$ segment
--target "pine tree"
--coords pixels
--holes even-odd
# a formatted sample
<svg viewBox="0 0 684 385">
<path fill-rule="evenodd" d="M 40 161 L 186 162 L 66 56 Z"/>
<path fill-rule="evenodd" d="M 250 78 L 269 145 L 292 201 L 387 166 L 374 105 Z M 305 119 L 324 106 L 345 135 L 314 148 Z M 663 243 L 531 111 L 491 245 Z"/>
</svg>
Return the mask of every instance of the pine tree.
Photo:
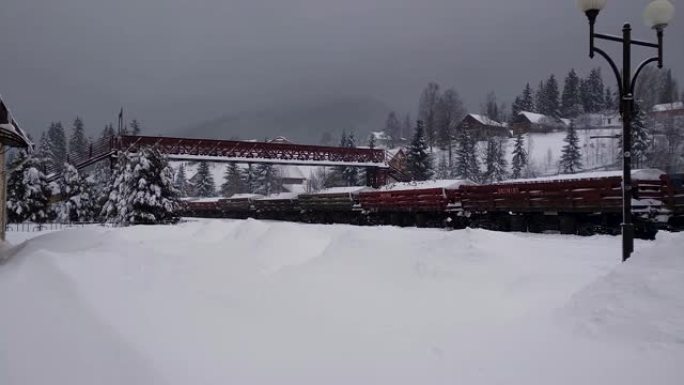
<svg viewBox="0 0 684 385">
<path fill-rule="evenodd" d="M 540 81 L 540 82 L 534 96 L 535 100 L 535 111 L 532 111 L 537 113 L 542 114 L 547 110 L 547 106 L 546 87 L 544 81 Z"/>
<path fill-rule="evenodd" d="M 250 193 L 254 193 L 258 188 L 257 181 L 255 175 L 255 167 L 251 164 L 247 164 L 247 167 L 242 171 L 244 187 L 245 188 L 245 192 Z"/>
<path fill-rule="evenodd" d="M 50 191 L 45 174 L 41 171 L 43 168 L 41 160 L 32 155 L 28 155 L 22 150 L 16 157 L 10 167 L 11 171 L 7 183 L 7 214 L 10 222 L 20 222 L 29 221 L 37 223 L 44 223 L 48 218 L 48 203 L 50 195 Z"/>
<path fill-rule="evenodd" d="M 579 138 L 573 121 L 571 122 L 566 136 L 564 139 L 565 144 L 563 148 L 560 163 L 560 169 L 562 174 L 573 174 L 582 169 L 581 154 L 579 144 Z"/>
<path fill-rule="evenodd" d="M 437 106 L 440 96 L 440 88 L 438 84 L 431 81 L 422 92 L 419 102 L 419 120 L 423 121 L 427 143 L 431 149 L 436 143 L 437 141 L 437 118 L 436 114 Z"/>
<path fill-rule="evenodd" d="M 257 194 L 265 195 L 266 196 L 280 192 L 280 187 L 278 179 L 278 170 L 268 163 L 261 163 L 256 166 L 254 175 L 256 188 L 253 192 Z"/>
<path fill-rule="evenodd" d="M 389 148 L 394 148 L 398 143 L 401 137 L 401 126 L 395 112 L 390 112 L 385 123 L 384 133 L 390 140 L 388 144 Z"/>
<path fill-rule="evenodd" d="M 559 99 L 560 95 L 558 82 L 553 74 L 552 74 L 544 85 L 544 102 L 542 110 L 539 112 L 547 116 L 558 117 L 560 114 L 560 104 Z"/>
<path fill-rule="evenodd" d="M 113 136 L 115 136 L 115 131 L 113 126 L 111 123 L 107 125 L 105 125 L 105 129 L 104 127 L 101 137 L 103 139 L 109 138 Z"/>
<path fill-rule="evenodd" d="M 536 111 L 534 103 L 534 97 L 532 89 L 528 82 L 525 87 L 521 96 L 521 102 L 520 106 L 522 111 L 532 112 Z"/>
<path fill-rule="evenodd" d="M 69 141 L 69 155 L 75 157 L 79 157 L 87 155 L 89 146 L 88 141 L 85 136 L 84 125 L 82 120 L 77 116 L 73 124 L 73 129 L 72 134 Z M 72 161 L 75 159 L 69 159 Z"/>
<path fill-rule="evenodd" d="M 528 156 L 527 152 L 525 148 L 524 138 L 522 134 L 518 133 L 515 139 L 513 152 L 512 165 L 512 178 L 517 179 L 521 178 L 523 174 L 523 170 L 527 169 L 528 163 Z"/>
<path fill-rule="evenodd" d="M 589 76 L 585 82 L 585 103 L 584 108 L 586 112 L 592 113 L 596 113 L 604 110 L 605 95 L 603 82 L 600 68 L 591 69 Z"/>
<path fill-rule="evenodd" d="M 89 222 L 93 220 L 95 215 L 94 211 L 95 207 L 90 184 L 87 179 L 83 178 L 78 171 L 73 165 L 66 163 L 63 171 L 58 182 L 59 190 L 61 199 L 57 206 L 57 218 L 61 223 L 80 222 Z"/>
<path fill-rule="evenodd" d="M 645 112 L 640 107 L 639 103 L 634 103 L 633 107 L 631 127 L 631 163 L 632 167 L 637 168 L 644 167 L 648 159 L 653 156 L 649 152 L 649 145 L 650 139 L 646 127 L 647 117 Z M 618 162 L 622 161 L 623 156 L 622 155 L 623 141 L 621 136 L 618 145 Z"/>
<path fill-rule="evenodd" d="M 615 96 L 613 94 L 612 90 L 608 87 L 606 87 L 606 91 L 604 101 L 604 107 L 607 112 L 613 112 L 617 110 L 617 105 Z"/>
<path fill-rule="evenodd" d="M 193 179 L 195 180 L 194 185 L 194 195 L 198 197 L 212 197 L 216 195 L 216 189 L 215 184 L 209 165 L 206 161 L 201 161 L 198 166 L 198 170 L 195 177 Z"/>
<path fill-rule="evenodd" d="M 522 100 L 520 96 L 516 96 L 515 100 L 514 101 L 511 105 L 511 113 L 513 117 L 517 116 L 521 111 L 524 111 L 522 107 Z"/>
<path fill-rule="evenodd" d="M 442 156 L 440 156 L 435 175 L 437 179 L 446 179 L 450 177 L 451 175 L 451 171 L 448 164 L 448 158 L 443 153 Z"/>
<path fill-rule="evenodd" d="M 485 172 L 482 178 L 483 182 L 490 183 L 504 180 L 506 176 L 506 171 L 507 163 L 505 159 L 502 142 L 494 138 L 490 138 L 487 142 L 487 144 L 484 156 Z"/>
<path fill-rule="evenodd" d="M 673 78 L 671 69 L 669 69 L 661 75 L 662 83 L 658 102 L 662 104 L 668 103 L 672 103 L 677 101 L 679 92 L 678 89 L 678 85 L 675 79 Z"/>
<path fill-rule="evenodd" d="M 376 145 L 376 142 L 375 137 L 372 133 L 369 137 L 368 146 L 371 149 L 375 149 Z"/>
<path fill-rule="evenodd" d="M 343 167 L 342 172 L 342 177 L 346 186 L 355 186 L 359 184 L 359 173 L 358 168 L 354 167 L 349 166 Z M 356 148 L 355 137 L 353 132 L 349 134 L 346 140 L 346 146 L 344 147 L 351 148 Z"/>
<path fill-rule="evenodd" d="M 173 173 L 166 159 L 156 148 L 143 148 L 135 153 L 120 153 L 115 170 L 113 174 L 112 188 L 102 213 L 103 217 L 109 222 L 121 225 L 175 223 L 178 218 L 176 211 L 178 204 L 177 192 L 173 186 Z"/>
<path fill-rule="evenodd" d="M 465 108 L 458 92 L 455 89 L 451 88 L 446 90 L 439 98 L 436 109 L 437 143 L 442 149 L 450 148 L 455 129 L 465 116 L 466 112 Z"/>
<path fill-rule="evenodd" d="M 495 93 L 491 90 L 487 95 L 485 100 L 484 109 L 484 113 L 489 119 L 496 121 L 501 121 L 499 107 L 497 103 L 497 99 Z"/>
<path fill-rule="evenodd" d="M 424 131 L 423 122 L 419 120 L 417 123 L 414 135 L 407 154 L 407 170 L 414 180 L 422 181 L 430 179 L 433 173 L 431 158 L 428 152 L 428 147 Z"/>
<path fill-rule="evenodd" d="M 245 189 L 244 183 L 243 176 L 240 169 L 236 163 L 229 163 L 226 167 L 224 175 L 224 182 L 221 186 L 221 195 L 228 197 L 233 196 L 231 195 L 242 193 Z"/>
<path fill-rule="evenodd" d="M 49 170 L 53 170 L 55 165 L 52 160 L 53 158 L 51 154 L 51 148 L 48 137 L 47 133 L 43 132 L 40 138 L 36 154 L 36 157 L 41 160 L 41 163 L 43 167 L 42 172 L 46 174 Z"/>
<path fill-rule="evenodd" d="M 61 172 L 64 164 L 67 160 L 67 146 L 65 132 L 62 126 L 61 122 L 52 122 L 47 132 L 47 137 L 49 149 L 50 163 L 55 167 L 55 171 Z"/>
<path fill-rule="evenodd" d="M 457 144 L 455 166 L 455 176 L 460 178 L 477 182 L 480 180 L 480 170 L 477 152 L 476 141 L 469 128 L 467 127 L 462 127 L 457 138 Z"/>
<path fill-rule="evenodd" d="M 180 164 L 175 176 L 174 182 L 174 186 L 178 193 L 179 197 L 186 197 L 190 194 L 191 190 L 189 182 L 188 182 L 184 164 Z"/>
<path fill-rule="evenodd" d="M 564 83 L 563 92 L 561 100 L 561 113 L 563 117 L 573 118 L 578 116 L 582 111 L 580 96 L 580 80 L 573 68 L 567 76 Z"/>
<path fill-rule="evenodd" d="M 139 122 L 135 119 L 133 119 L 130 123 L 130 134 L 136 136 L 140 135 L 141 131 L 141 126 Z"/>
</svg>

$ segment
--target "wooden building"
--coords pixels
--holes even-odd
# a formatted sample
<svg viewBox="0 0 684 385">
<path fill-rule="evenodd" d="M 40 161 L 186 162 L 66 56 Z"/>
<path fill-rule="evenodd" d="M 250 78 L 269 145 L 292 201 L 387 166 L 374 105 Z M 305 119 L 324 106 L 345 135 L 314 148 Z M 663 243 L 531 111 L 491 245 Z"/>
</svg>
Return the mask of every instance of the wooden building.
<svg viewBox="0 0 684 385">
<path fill-rule="evenodd" d="M 570 120 L 552 117 L 536 113 L 525 111 L 521 111 L 513 120 L 511 123 L 511 128 L 514 133 L 547 133 L 558 130 L 565 129 L 570 124 Z"/>
<path fill-rule="evenodd" d="M 466 115 L 457 128 L 459 130 L 465 129 L 474 134 L 475 137 L 479 139 L 487 139 L 493 137 L 510 137 L 511 135 L 507 124 L 493 120 L 483 115 L 475 114 L 470 113 Z"/>
</svg>

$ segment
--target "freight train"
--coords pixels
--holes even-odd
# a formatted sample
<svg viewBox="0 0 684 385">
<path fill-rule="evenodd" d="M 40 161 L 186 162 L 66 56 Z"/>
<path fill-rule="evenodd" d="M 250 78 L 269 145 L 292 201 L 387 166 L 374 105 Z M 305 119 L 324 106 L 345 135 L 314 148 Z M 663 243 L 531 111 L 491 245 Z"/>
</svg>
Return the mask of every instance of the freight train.
<svg viewBox="0 0 684 385">
<path fill-rule="evenodd" d="M 532 179 L 514 180 L 489 184 L 477 184 L 462 180 L 440 180 L 391 184 L 377 189 L 366 187 L 337 187 L 306 194 L 284 193 L 265 197 L 251 194 L 241 194 L 226 198 L 185 200 L 182 206 L 183 215 L 193 217 L 236 218 L 252 218 L 329 224 L 338 223 L 361 225 L 384 225 L 457 228 L 473 227 L 502 231 L 552 232 L 583 235 L 619 233 L 622 219 L 622 178 L 618 172 L 599 172 Z M 684 174 L 668 175 L 658 170 L 635 170 L 633 174 L 633 214 L 637 236 L 651 240 L 659 229 L 680 230 L 684 228 Z"/>
</svg>

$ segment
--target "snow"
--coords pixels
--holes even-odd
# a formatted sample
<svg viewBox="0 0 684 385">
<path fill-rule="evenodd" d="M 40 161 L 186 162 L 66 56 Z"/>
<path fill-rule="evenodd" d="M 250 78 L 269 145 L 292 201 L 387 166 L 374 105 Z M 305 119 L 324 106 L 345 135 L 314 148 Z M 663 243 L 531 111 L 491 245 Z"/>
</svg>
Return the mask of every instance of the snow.
<svg viewBox="0 0 684 385">
<path fill-rule="evenodd" d="M 357 194 L 361 192 L 366 191 L 374 190 L 373 188 L 365 186 L 346 186 L 344 187 L 333 187 L 313 192 L 312 194 L 320 195 L 337 194 L 347 194 L 345 193 L 353 194 Z"/>
<path fill-rule="evenodd" d="M 569 180 L 592 179 L 616 177 L 622 177 L 622 171 L 595 171 L 593 172 L 587 172 L 571 174 L 562 174 L 535 178 L 521 179 L 515 179 L 499 182 L 500 183 L 523 183 L 534 182 L 557 181 Z M 631 175 L 633 180 L 659 180 L 660 178 L 666 172 L 656 169 L 641 169 L 637 170 L 632 170 Z"/>
<path fill-rule="evenodd" d="M 261 198 L 256 198 L 259 200 L 286 200 L 297 199 L 300 193 L 292 192 L 284 192 L 282 193 L 274 194 L 266 196 Z"/>
<path fill-rule="evenodd" d="M 264 197 L 262 196 L 264 195 L 247 193 L 242 193 L 240 194 L 232 194 L 234 195 L 230 196 L 230 199 L 256 199 Z"/>
<path fill-rule="evenodd" d="M 471 113 L 470 116 L 479 122 L 484 125 L 490 126 L 501 127 L 507 127 L 507 123 L 502 123 L 491 119 L 488 117 L 483 115 L 475 114 Z"/>
<path fill-rule="evenodd" d="M 409 190 L 430 189 L 435 188 L 456 189 L 462 185 L 467 184 L 472 184 L 472 182 L 464 180 L 448 180 L 445 179 L 441 180 L 416 181 L 412 182 L 400 182 L 382 186 L 377 190 L 382 191 L 394 191 Z"/>
<path fill-rule="evenodd" d="M 41 235 L 2 253 L 8 260 L 0 265 L 0 306 L 3 310 L 0 332 L 0 381 L 3 385 L 28 384 L 439 384 L 681 384 L 684 373 L 684 281 L 683 234 L 660 233 L 656 242 L 637 241 L 635 257 L 620 265 L 620 238 L 503 233 L 480 230 L 449 231 L 422 229 L 312 225 L 260 221 L 199 220 L 175 226 L 141 226 L 125 228 L 85 227 Z M 10 233 L 10 241 L 20 240 Z"/>
</svg>

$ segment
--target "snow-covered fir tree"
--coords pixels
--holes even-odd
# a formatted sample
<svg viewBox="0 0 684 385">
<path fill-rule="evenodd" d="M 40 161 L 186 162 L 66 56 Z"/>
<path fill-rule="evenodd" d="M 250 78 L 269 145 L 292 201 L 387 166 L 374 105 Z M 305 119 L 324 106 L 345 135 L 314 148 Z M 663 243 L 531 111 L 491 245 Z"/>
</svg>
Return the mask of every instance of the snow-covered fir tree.
<svg viewBox="0 0 684 385">
<path fill-rule="evenodd" d="M 369 137 L 368 143 L 368 147 L 371 149 L 373 149 L 377 146 L 376 145 L 375 135 L 371 134 Z"/>
<path fill-rule="evenodd" d="M 390 139 L 388 144 L 389 148 L 394 148 L 396 144 L 398 144 L 401 138 L 401 125 L 397 117 L 396 113 L 392 111 L 389 114 L 386 120 L 384 129 L 383 130 L 384 134 Z"/>
<path fill-rule="evenodd" d="M 87 154 L 89 145 L 87 138 L 86 140 L 84 125 L 82 119 L 77 116 L 73 124 L 73 128 L 72 133 L 69 140 L 69 157 L 79 157 Z M 74 160 L 70 159 L 72 161 Z"/>
<path fill-rule="evenodd" d="M 212 197 L 216 195 L 216 186 L 209 165 L 206 161 L 200 161 L 199 164 L 198 169 L 196 174 L 193 178 L 194 186 L 193 192 L 195 196 L 200 197 Z"/>
<path fill-rule="evenodd" d="M 187 179 L 187 177 L 184 164 L 181 163 L 175 176 L 174 181 L 174 186 L 178 192 L 179 197 L 187 197 L 191 191 L 191 187 Z"/>
<path fill-rule="evenodd" d="M 518 179 L 522 177 L 524 171 L 528 165 L 528 156 L 527 152 L 525 148 L 525 141 L 522 133 L 518 133 L 515 138 L 513 150 L 512 167 L 512 173 L 511 177 L 514 179 Z"/>
<path fill-rule="evenodd" d="M 354 186 L 358 185 L 360 180 L 359 171 L 357 167 L 348 166 L 342 168 L 342 178 L 346 186 Z M 353 131 L 346 137 L 346 143 L 344 147 L 351 148 L 356 148 L 355 137 Z"/>
<path fill-rule="evenodd" d="M 50 157 L 50 162 L 56 171 L 60 172 L 67 159 L 67 143 L 64 129 L 61 122 L 52 122 L 47 132 L 47 138 L 49 150 L 48 153 Z"/>
<path fill-rule="evenodd" d="M 523 91 L 521 96 L 520 107 L 522 111 L 535 112 L 534 98 L 534 94 L 532 89 L 529 83 L 527 83 Z"/>
<path fill-rule="evenodd" d="M 457 139 L 457 145 L 455 161 L 455 176 L 459 178 L 474 181 L 480 181 L 480 169 L 477 151 L 477 142 L 469 128 L 463 127 L 458 134 Z"/>
<path fill-rule="evenodd" d="M 248 164 L 242 171 L 242 177 L 244 185 L 244 191 L 248 193 L 254 193 L 258 189 L 257 180 L 255 172 L 256 167 L 252 164 Z"/>
<path fill-rule="evenodd" d="M 13 162 L 9 167 L 10 171 L 7 183 L 7 214 L 10 222 L 20 222 L 29 221 L 37 223 L 44 223 L 48 218 L 48 204 L 51 192 L 48 186 L 47 178 L 42 170 L 44 168 L 40 159 L 32 155 L 28 155 L 22 150 L 15 158 Z"/>
<path fill-rule="evenodd" d="M 567 134 L 564 140 L 565 144 L 562 150 L 561 161 L 560 159 L 559 167 L 562 174 L 573 174 L 581 170 L 582 166 L 581 153 L 579 143 L 579 138 L 573 121 L 570 125 L 568 128 Z"/>
<path fill-rule="evenodd" d="M 166 159 L 157 149 L 147 147 L 133 153 L 119 153 L 116 167 L 113 176 L 112 188 L 108 200 L 104 206 L 102 214 L 106 221 L 120 225 L 174 223 L 178 218 L 176 211 L 178 204 L 178 195 L 173 185 L 173 172 Z"/>
<path fill-rule="evenodd" d="M 90 182 L 81 176 L 76 168 L 73 165 L 66 163 L 58 181 L 60 200 L 57 206 L 57 220 L 62 223 L 79 222 L 89 222 L 94 220 L 95 214 L 95 205 Z"/>
<path fill-rule="evenodd" d="M 259 163 L 255 169 L 255 182 L 256 188 L 253 193 L 264 195 L 269 195 L 281 192 L 281 186 L 279 182 L 278 170 L 271 164 L 265 163 Z"/>
<path fill-rule="evenodd" d="M 484 156 L 485 171 L 482 180 L 487 183 L 501 181 L 506 178 L 507 161 L 506 161 L 503 147 L 503 143 L 495 138 L 490 138 L 487 142 L 487 144 Z"/>
<path fill-rule="evenodd" d="M 574 118 L 583 112 L 580 96 L 580 80 L 573 68 L 565 79 L 561 101 L 561 114 L 563 117 Z"/>
<path fill-rule="evenodd" d="M 632 116 L 631 145 L 631 166 L 637 168 L 645 167 L 647 164 L 653 157 L 649 150 L 650 138 L 646 126 L 646 122 L 648 118 L 638 103 L 634 103 Z M 616 160 L 618 163 L 622 162 L 622 152 L 623 142 L 621 136 L 618 142 L 618 155 Z"/>
<path fill-rule="evenodd" d="M 243 176 L 242 172 L 236 163 L 229 163 L 226 167 L 224 174 L 224 181 L 221 187 L 221 195 L 225 197 L 229 197 L 235 194 L 242 193 L 245 189 Z"/>
<path fill-rule="evenodd" d="M 427 180 L 431 178 L 433 174 L 431 157 L 428 151 L 428 146 L 424 131 L 423 122 L 419 120 L 417 123 L 413 138 L 409 147 L 406 162 L 406 167 L 409 174 L 414 180 L 421 181 Z"/>
<path fill-rule="evenodd" d="M 436 170 L 435 175 L 437 179 L 446 179 L 450 177 L 451 175 L 451 171 L 448 164 L 448 159 L 447 155 L 443 154 L 439 158 L 439 159 Z"/>
</svg>

